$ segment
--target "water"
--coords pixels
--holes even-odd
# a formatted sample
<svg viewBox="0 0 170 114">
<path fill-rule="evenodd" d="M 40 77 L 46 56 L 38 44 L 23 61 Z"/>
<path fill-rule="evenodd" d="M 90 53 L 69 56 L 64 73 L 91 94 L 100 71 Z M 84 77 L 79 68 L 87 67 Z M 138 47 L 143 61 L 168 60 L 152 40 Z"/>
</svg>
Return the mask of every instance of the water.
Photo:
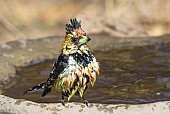
<svg viewBox="0 0 170 114">
<path fill-rule="evenodd" d="M 159 101 L 170 100 L 170 44 L 162 44 L 158 45 L 154 45 L 135 47 L 131 47 L 111 48 L 106 51 L 96 51 L 95 55 L 100 63 L 101 70 L 100 72 L 100 76 L 98 77 L 94 87 L 92 89 L 91 87 L 86 91 L 85 96 L 89 102 L 102 103 L 129 103 L 134 104 L 154 102 Z M 33 101 L 38 102 L 60 102 L 61 94 L 53 91 L 45 97 L 41 97 L 42 91 L 44 90 L 39 90 L 38 92 L 34 92 L 29 94 L 25 94 L 23 97 L 19 95 L 31 87 L 40 83 L 46 81 L 54 60 L 47 60 L 42 62 L 38 63 L 31 64 L 25 67 L 18 68 L 17 73 L 17 78 L 13 78 L 9 84 L 4 86 L 4 94 L 11 97 L 16 98 L 22 98 Z M 79 97 L 75 96 L 70 101 L 81 101 Z"/>
</svg>

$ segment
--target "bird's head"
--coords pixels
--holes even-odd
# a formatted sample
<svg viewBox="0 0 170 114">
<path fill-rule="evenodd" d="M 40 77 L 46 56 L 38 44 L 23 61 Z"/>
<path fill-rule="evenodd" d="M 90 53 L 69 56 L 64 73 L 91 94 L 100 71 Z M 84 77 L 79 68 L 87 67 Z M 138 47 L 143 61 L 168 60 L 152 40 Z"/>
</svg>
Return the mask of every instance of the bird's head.
<svg viewBox="0 0 170 114">
<path fill-rule="evenodd" d="M 63 46 L 63 50 L 73 50 L 78 49 L 82 46 L 87 44 L 86 43 L 90 41 L 91 40 L 90 38 L 86 36 L 86 34 L 82 28 L 81 27 L 81 23 L 79 20 L 78 22 L 76 18 L 74 19 L 70 19 L 71 24 L 70 22 L 70 24 L 66 24 L 66 33 L 65 40 Z"/>
</svg>

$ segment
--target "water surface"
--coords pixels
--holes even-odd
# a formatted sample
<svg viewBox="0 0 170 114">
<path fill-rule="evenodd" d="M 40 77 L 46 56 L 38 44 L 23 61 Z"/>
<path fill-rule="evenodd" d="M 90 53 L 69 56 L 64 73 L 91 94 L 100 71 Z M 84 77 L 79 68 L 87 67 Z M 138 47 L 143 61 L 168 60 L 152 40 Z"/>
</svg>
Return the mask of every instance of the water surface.
<svg viewBox="0 0 170 114">
<path fill-rule="evenodd" d="M 144 46 L 129 47 L 111 48 L 106 51 L 99 51 L 93 52 L 100 63 L 101 70 L 94 87 L 92 89 L 91 87 L 86 91 L 85 96 L 89 102 L 106 103 L 129 103 L 133 104 L 154 102 L 159 101 L 170 100 L 170 44 L 164 44 Z M 60 102 L 61 94 L 53 91 L 45 97 L 41 97 L 42 91 L 44 90 L 38 90 L 38 92 L 34 92 L 29 94 L 25 94 L 24 96 L 20 96 L 21 93 L 33 86 L 45 81 L 47 79 L 53 63 L 56 60 L 47 60 L 45 61 L 31 64 L 25 67 L 19 68 L 17 70 L 17 78 L 13 78 L 9 84 L 5 86 L 4 90 L 4 94 L 11 97 L 16 98 L 22 98 L 33 101 L 38 102 Z M 79 97 L 75 96 L 70 101 L 81 101 Z"/>
</svg>

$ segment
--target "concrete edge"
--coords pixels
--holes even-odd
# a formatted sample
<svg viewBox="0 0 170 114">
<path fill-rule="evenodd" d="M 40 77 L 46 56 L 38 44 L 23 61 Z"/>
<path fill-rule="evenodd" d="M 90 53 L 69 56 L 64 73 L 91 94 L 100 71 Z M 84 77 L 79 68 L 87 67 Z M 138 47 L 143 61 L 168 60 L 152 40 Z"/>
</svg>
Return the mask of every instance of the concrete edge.
<svg viewBox="0 0 170 114">
<path fill-rule="evenodd" d="M 51 104 L 43 103 L 37 103 L 20 99 L 15 99 L 0 95 L 0 113 L 4 113 L 3 112 L 11 114 L 71 114 L 69 113 L 76 114 L 80 113 L 85 114 L 105 114 L 103 113 L 112 114 L 169 114 L 170 112 L 170 101 L 159 102 L 146 104 L 133 105 L 127 104 L 105 104 L 89 103 L 89 105 L 88 107 L 85 105 L 81 103 L 67 103 L 65 107 L 60 104 L 62 103 L 49 103 Z"/>
</svg>

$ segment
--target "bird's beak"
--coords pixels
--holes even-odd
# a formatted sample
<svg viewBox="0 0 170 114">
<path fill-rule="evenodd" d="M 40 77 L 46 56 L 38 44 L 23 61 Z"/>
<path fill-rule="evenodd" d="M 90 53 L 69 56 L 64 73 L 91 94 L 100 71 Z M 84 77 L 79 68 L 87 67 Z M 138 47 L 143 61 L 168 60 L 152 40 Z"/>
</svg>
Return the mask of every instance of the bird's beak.
<svg viewBox="0 0 170 114">
<path fill-rule="evenodd" d="M 88 38 L 90 37 L 84 36 L 79 40 L 79 45 L 85 44 L 86 43 L 90 41 L 92 39 Z"/>
</svg>

